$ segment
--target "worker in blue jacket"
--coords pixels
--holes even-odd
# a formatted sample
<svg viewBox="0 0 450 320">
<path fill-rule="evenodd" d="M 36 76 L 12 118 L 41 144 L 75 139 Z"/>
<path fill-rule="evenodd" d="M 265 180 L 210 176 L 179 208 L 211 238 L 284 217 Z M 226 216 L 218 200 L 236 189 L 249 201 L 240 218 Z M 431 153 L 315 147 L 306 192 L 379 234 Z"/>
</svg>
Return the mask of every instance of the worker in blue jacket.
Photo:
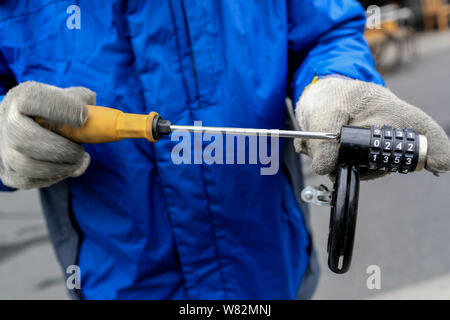
<svg viewBox="0 0 450 320">
<path fill-rule="evenodd" d="M 144 114 L 155 111 L 174 123 L 192 125 L 196 120 L 211 126 L 283 128 L 285 116 L 285 98 L 290 97 L 297 105 L 297 117 L 302 130 L 336 132 L 344 124 L 370 125 L 383 124 L 413 128 L 430 140 L 427 169 L 436 174 L 450 170 L 450 144 L 443 130 L 426 114 L 398 98 L 384 87 L 363 37 L 365 17 L 362 7 L 354 0 L 220 1 L 170 0 L 166 1 L 75 1 L 34 0 L 30 1 L 2 1 L 0 5 L 0 87 L 2 98 L 0 109 L 0 175 L 3 190 L 39 188 L 52 242 L 64 271 L 71 265 L 78 265 L 81 277 L 80 286 L 70 291 L 75 298 L 94 299 L 293 299 L 305 283 L 304 275 L 311 272 L 311 246 L 304 217 L 286 173 L 280 169 L 275 174 L 261 175 L 261 164 L 218 165 L 200 164 L 174 164 L 170 155 L 176 142 L 166 138 L 156 144 L 130 139 L 112 143 L 80 145 L 38 125 L 33 117 L 40 117 L 56 124 L 83 126 L 88 116 L 87 105 L 93 104 L 114 107 L 127 112 Z M 330 174 L 336 167 L 336 142 L 295 140 L 295 148 L 313 157 L 312 170 L 319 174 Z"/>
</svg>

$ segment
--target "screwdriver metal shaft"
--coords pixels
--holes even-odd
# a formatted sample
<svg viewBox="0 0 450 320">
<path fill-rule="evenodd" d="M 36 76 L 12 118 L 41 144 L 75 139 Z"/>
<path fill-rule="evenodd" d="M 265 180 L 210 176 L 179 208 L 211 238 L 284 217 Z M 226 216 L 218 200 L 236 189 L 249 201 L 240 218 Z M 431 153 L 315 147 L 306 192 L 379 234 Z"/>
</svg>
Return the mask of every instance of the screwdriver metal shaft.
<svg viewBox="0 0 450 320">
<path fill-rule="evenodd" d="M 320 132 L 314 132 L 298 131 L 290 130 L 268 129 L 237 128 L 227 127 L 218 127 L 198 126 L 176 125 L 170 125 L 170 131 L 177 131 L 181 132 L 202 133 L 223 134 L 232 135 L 240 135 L 251 136 L 255 135 L 262 136 L 277 136 L 283 138 L 292 138 L 315 139 L 334 140 L 338 139 L 338 134 L 334 133 Z"/>
</svg>

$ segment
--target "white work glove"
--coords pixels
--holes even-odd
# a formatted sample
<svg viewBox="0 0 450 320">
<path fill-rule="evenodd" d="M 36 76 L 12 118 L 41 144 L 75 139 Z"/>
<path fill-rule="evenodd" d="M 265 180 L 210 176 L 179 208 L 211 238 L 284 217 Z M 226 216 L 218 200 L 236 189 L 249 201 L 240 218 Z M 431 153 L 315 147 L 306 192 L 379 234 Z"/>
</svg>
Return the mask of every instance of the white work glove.
<svg viewBox="0 0 450 320">
<path fill-rule="evenodd" d="M 303 131 L 314 131 L 338 133 L 343 125 L 368 126 L 390 125 L 395 128 L 412 128 L 419 134 L 425 135 L 428 140 L 428 152 L 426 164 L 426 169 L 436 175 L 450 170 L 450 142 L 444 130 L 429 116 L 420 109 L 409 104 L 395 96 L 392 92 L 384 87 L 371 83 L 348 79 L 336 78 L 326 78 L 313 84 L 303 93 L 296 106 L 296 117 Z M 336 141 L 294 139 L 294 144 L 297 152 L 302 152 L 312 157 L 312 169 L 316 174 L 323 175 L 328 174 L 332 176 L 336 168 L 338 154 Z M 384 175 L 384 173 L 365 170 L 361 172 L 361 179 L 372 179 Z"/>
<path fill-rule="evenodd" d="M 75 87 L 64 89 L 31 81 L 22 83 L 8 91 L 0 105 L 0 178 L 4 185 L 15 188 L 25 189 L 46 187 L 69 177 L 76 177 L 84 173 L 90 162 L 90 157 L 84 150 L 82 146 L 42 127 L 33 118 L 40 117 L 52 124 L 58 125 L 62 124 L 79 127 L 85 123 L 88 116 L 87 104 L 95 104 L 95 93 L 83 87 Z"/>
</svg>

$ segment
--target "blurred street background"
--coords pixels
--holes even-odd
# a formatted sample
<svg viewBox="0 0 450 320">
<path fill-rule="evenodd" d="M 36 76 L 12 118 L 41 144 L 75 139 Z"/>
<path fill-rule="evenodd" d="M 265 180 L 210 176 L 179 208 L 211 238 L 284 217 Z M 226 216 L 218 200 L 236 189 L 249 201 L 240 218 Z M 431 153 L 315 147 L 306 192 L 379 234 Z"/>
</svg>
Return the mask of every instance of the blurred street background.
<svg viewBox="0 0 450 320">
<path fill-rule="evenodd" d="M 321 265 L 321 279 L 313 299 L 450 299 L 450 205 L 449 201 L 450 175 L 443 175 L 438 178 L 426 172 L 422 172 L 399 177 L 397 173 L 376 181 L 361 182 L 359 213 L 352 267 L 346 275 L 336 275 L 327 269 L 326 243 L 328 232 L 329 208 L 311 206 L 311 217 L 314 239 Z M 381 29 L 367 29 L 366 37 L 376 58 L 379 70 L 383 72 L 388 87 L 401 98 L 423 109 L 442 125 L 450 136 L 450 33 L 448 26 L 450 8 L 445 1 L 362 1 L 365 6 L 391 4 L 387 7 L 381 7 Z M 0 299 L 67 299 L 63 277 L 49 242 L 37 191 L 20 191 L 11 193 L 0 193 Z M 381 268 L 381 289 L 369 290 L 366 285 L 367 269 L 372 264 Z M 314 176 L 309 169 L 309 159 L 304 158 L 304 169 L 307 185 L 332 185 L 327 178 Z"/>
</svg>

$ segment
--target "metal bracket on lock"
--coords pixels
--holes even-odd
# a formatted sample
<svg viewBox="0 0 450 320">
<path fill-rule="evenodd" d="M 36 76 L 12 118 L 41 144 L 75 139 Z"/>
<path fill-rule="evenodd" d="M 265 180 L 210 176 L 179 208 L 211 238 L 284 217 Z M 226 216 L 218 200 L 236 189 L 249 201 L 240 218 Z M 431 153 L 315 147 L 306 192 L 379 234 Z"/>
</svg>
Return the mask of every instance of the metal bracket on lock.
<svg viewBox="0 0 450 320">
<path fill-rule="evenodd" d="M 316 205 L 323 206 L 330 206 L 331 204 L 332 198 L 332 194 L 325 185 L 319 185 L 321 186 L 317 187 L 308 186 L 303 189 L 301 193 L 301 198 L 304 202 L 308 203 L 312 203 Z"/>
</svg>

